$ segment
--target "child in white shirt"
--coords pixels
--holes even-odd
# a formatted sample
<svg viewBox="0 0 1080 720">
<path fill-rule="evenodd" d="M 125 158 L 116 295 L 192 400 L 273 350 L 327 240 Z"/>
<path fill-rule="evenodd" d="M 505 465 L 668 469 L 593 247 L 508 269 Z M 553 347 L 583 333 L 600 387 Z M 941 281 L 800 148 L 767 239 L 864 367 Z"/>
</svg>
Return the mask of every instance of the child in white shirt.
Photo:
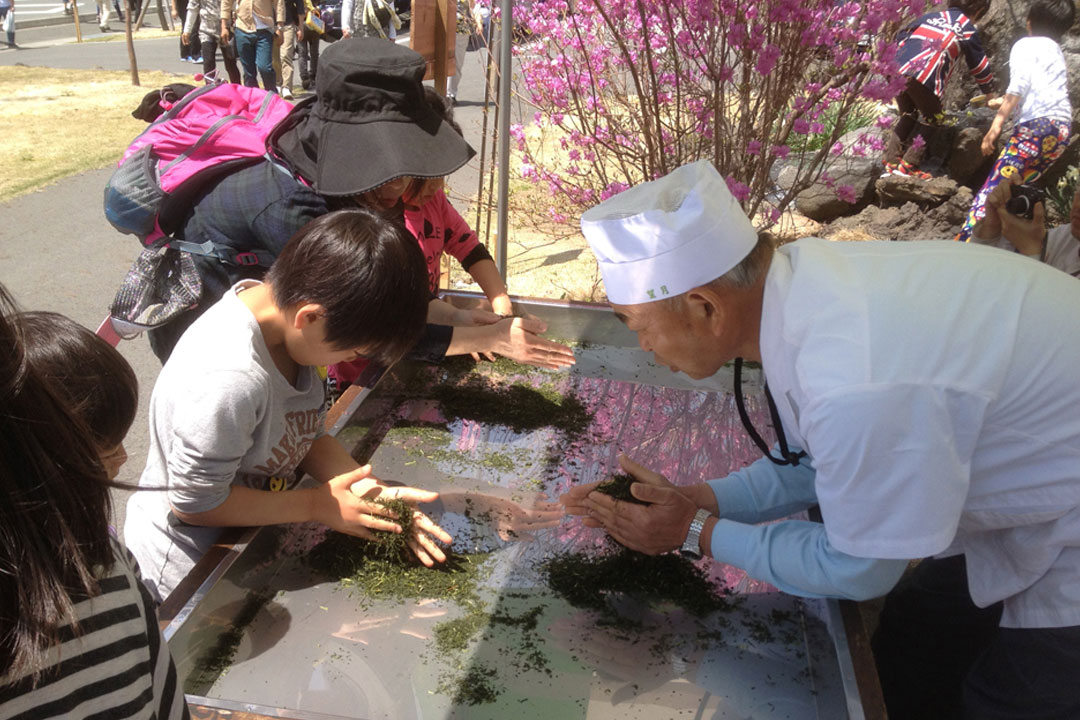
<svg viewBox="0 0 1080 720">
<path fill-rule="evenodd" d="M 1063 54 L 1058 42 L 1075 21 L 1074 0 L 1037 0 L 1028 12 L 1027 21 L 1028 36 L 1020 39 L 1013 45 L 1010 55 L 1010 84 L 995 118 L 982 143 L 982 150 L 985 155 L 992 154 L 1005 122 L 1019 105 L 1019 113 L 1014 128 L 989 177 L 976 196 L 966 222 L 956 239 L 969 241 L 974 224 L 985 215 L 985 203 L 992 190 L 1004 179 L 1019 178 L 1020 182 L 1029 183 L 1041 176 L 1065 150 L 1069 140 L 1072 110 L 1068 97 L 1066 66 Z"/>
</svg>

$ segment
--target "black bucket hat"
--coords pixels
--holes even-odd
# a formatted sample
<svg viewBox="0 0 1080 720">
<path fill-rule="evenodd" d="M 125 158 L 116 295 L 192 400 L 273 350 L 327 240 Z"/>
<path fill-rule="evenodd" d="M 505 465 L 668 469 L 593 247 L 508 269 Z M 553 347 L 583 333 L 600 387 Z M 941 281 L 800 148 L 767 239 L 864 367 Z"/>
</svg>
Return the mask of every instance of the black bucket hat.
<svg viewBox="0 0 1080 720">
<path fill-rule="evenodd" d="M 365 192 L 401 176 L 444 177 L 462 167 L 476 153 L 467 142 L 434 112 L 425 101 L 422 84 L 426 63 L 419 53 L 380 38 L 360 37 L 343 39 L 331 44 L 320 57 L 315 97 L 302 100 L 275 134 L 272 144 L 317 193 L 326 196 L 349 196 Z"/>
</svg>

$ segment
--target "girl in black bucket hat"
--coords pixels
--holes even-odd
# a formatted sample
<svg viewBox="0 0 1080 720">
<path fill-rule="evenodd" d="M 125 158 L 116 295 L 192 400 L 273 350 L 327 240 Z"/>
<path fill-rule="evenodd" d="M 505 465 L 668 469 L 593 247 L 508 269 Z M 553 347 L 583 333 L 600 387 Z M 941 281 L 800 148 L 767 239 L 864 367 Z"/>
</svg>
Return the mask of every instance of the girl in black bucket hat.
<svg viewBox="0 0 1080 720">
<path fill-rule="evenodd" d="M 539 336 L 547 330 L 546 322 L 534 317 L 516 317 L 504 282 L 490 253 L 446 197 L 443 177 L 417 177 L 403 176 L 391 180 L 371 190 L 351 197 L 350 201 L 378 211 L 402 224 L 418 242 L 427 263 L 429 287 L 433 299 L 429 304 L 428 327 L 424 337 L 413 351 L 413 356 L 435 362 L 445 355 L 470 354 L 477 360 L 482 353 L 493 359 L 492 353 L 503 354 L 518 362 L 556 370 L 574 364 L 573 350 Z M 456 308 L 437 297 L 443 252 L 454 257 L 486 296 L 489 308 L 468 310 Z M 366 359 L 331 366 L 327 371 L 340 391 L 355 383 L 363 384 L 372 370 Z M 452 105 L 431 88 L 424 86 L 425 104 L 459 136 L 463 133 L 454 119 Z"/>
<path fill-rule="evenodd" d="M 280 156 L 321 195 L 328 197 L 355 196 L 402 176 L 426 178 L 447 176 L 461 167 L 476 153 L 426 102 L 422 84 L 426 63 L 420 54 L 399 45 L 374 38 L 350 38 L 335 42 L 325 51 L 316 82 L 316 95 L 300 101 L 271 141 Z"/>
</svg>

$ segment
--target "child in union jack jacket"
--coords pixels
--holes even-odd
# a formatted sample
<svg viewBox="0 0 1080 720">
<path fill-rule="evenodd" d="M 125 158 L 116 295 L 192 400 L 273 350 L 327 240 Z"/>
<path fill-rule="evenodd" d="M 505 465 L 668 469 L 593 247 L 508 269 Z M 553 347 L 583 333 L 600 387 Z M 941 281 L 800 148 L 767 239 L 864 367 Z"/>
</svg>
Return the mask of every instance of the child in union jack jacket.
<svg viewBox="0 0 1080 720">
<path fill-rule="evenodd" d="M 942 112 L 942 94 L 961 54 L 975 81 L 985 94 L 993 95 L 993 76 L 987 56 L 983 50 L 975 22 L 988 8 L 988 0 L 958 0 L 946 9 L 930 12 L 916 19 L 900 33 L 897 59 L 901 74 L 908 76 L 907 86 L 896 98 L 899 117 L 887 142 L 883 158 L 886 174 L 908 175 L 928 179 L 930 175 L 917 169 L 923 158 L 925 142 L 923 134 L 929 122 Z"/>
</svg>

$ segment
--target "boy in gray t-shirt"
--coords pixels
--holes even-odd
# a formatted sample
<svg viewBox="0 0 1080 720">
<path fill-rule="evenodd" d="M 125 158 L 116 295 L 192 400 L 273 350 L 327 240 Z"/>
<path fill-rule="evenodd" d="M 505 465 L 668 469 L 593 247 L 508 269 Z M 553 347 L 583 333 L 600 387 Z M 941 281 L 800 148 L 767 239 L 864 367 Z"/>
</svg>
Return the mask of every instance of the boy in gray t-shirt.
<svg viewBox="0 0 1080 720">
<path fill-rule="evenodd" d="M 367 355 L 386 365 L 396 362 L 423 332 L 428 299 L 426 264 L 414 239 L 396 225 L 367 210 L 345 210 L 322 216 L 301 229 L 282 251 L 264 282 L 241 281 L 187 330 L 157 379 L 150 405 L 150 450 L 140 484 L 144 488 L 166 488 L 166 492 L 136 492 L 129 501 L 124 536 L 140 565 L 145 580 L 160 601 L 166 598 L 217 538 L 221 527 L 316 521 L 343 532 L 368 537 L 371 530 L 401 530 L 384 507 L 372 501 L 376 496 L 400 498 L 414 504 L 436 500 L 438 493 L 405 487 L 386 487 L 356 463 L 336 439 L 324 433 L 324 392 L 315 368 Z M 410 548 L 428 566 L 446 559 L 435 541 L 450 542 L 450 536 L 417 510 Z M 319 481 L 315 487 L 296 490 L 294 478 L 298 468 Z"/>
</svg>

